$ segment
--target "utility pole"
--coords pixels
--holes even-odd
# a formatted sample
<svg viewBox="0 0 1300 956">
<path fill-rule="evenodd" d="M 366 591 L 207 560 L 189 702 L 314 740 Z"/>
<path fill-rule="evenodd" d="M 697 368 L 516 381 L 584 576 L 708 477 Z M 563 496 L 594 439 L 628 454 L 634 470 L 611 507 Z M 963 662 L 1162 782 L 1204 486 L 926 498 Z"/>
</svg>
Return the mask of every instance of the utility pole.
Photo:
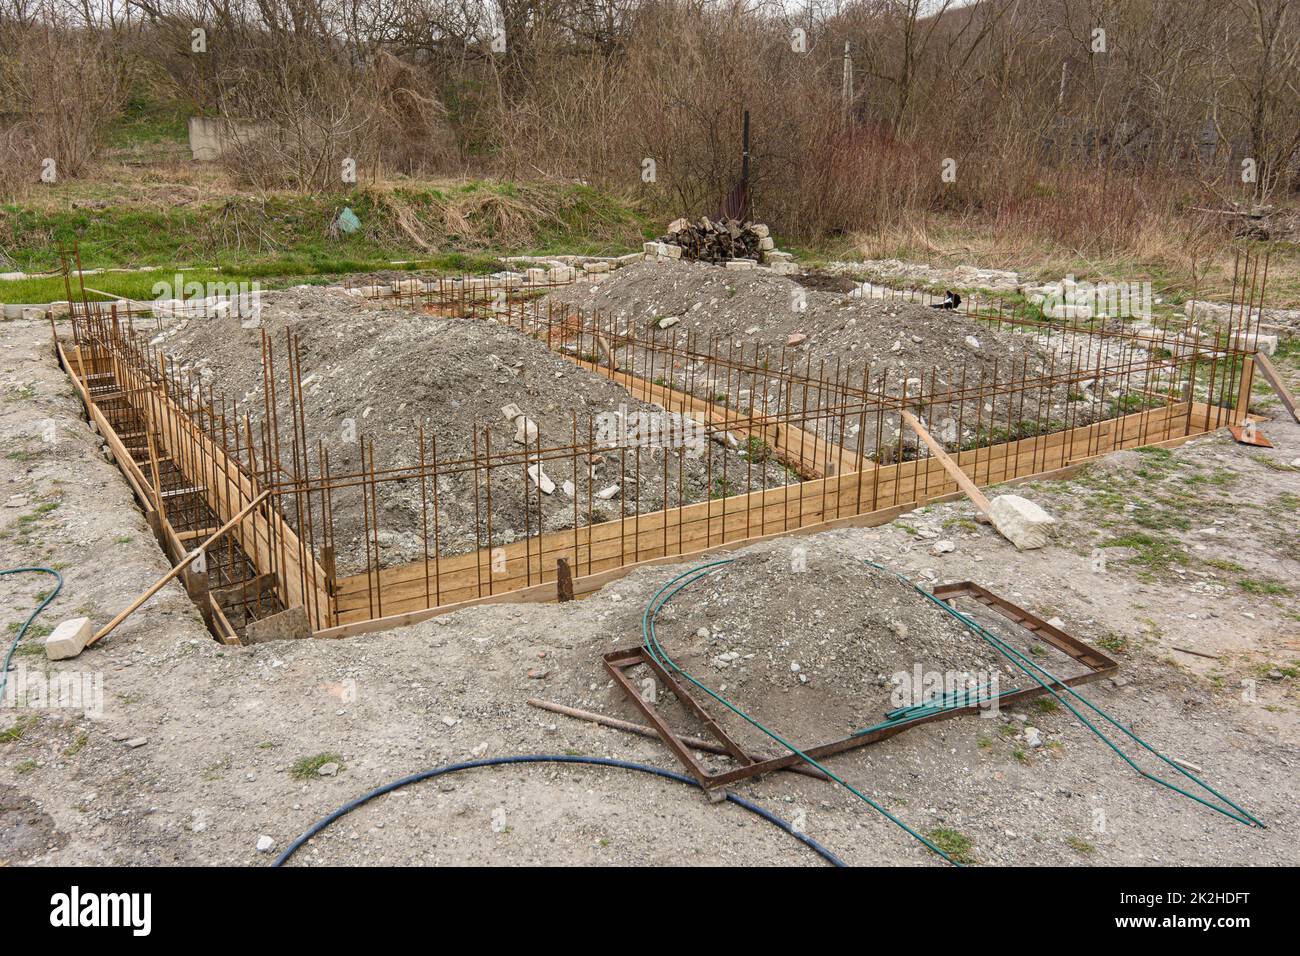
<svg viewBox="0 0 1300 956">
<path fill-rule="evenodd" d="M 851 114 L 853 95 L 853 64 L 851 52 L 851 41 L 845 41 L 843 59 L 842 88 L 842 96 L 844 121 L 847 126 L 851 121 Z"/>
</svg>

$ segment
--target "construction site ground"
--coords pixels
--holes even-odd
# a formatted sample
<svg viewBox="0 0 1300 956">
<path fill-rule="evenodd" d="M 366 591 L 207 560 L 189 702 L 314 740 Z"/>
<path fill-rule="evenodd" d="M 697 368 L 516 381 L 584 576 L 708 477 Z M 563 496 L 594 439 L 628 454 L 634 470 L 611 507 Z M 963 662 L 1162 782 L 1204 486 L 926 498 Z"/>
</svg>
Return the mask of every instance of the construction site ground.
<svg viewBox="0 0 1300 956">
<path fill-rule="evenodd" d="M 257 852 L 263 835 L 281 849 L 314 821 L 362 792 L 406 774 L 474 757 L 535 753 L 609 756 L 681 769 L 664 744 L 531 708 L 534 697 L 637 721 L 639 717 L 601 668 L 600 654 L 640 643 L 643 605 L 684 566 L 642 567 L 582 602 L 478 607 L 395 631 L 337 640 L 298 640 L 239 648 L 216 645 L 181 587 L 172 584 L 106 639 L 71 661 L 47 663 L 39 647 L 45 627 L 79 614 L 100 626 L 167 570 L 167 564 L 52 356 L 48 323 L 17 321 L 0 325 L 0 567 L 46 564 L 62 571 L 65 586 L 13 660 L 30 673 L 102 674 L 103 713 L 10 711 L 0 722 L 0 859 L 11 864 L 269 864 L 275 852 Z M 1056 540 L 1043 550 L 1021 553 L 975 518 L 966 500 L 932 506 L 875 529 L 845 528 L 797 538 L 812 560 L 847 569 L 868 557 L 925 584 L 971 579 L 1100 648 L 1122 663 L 1117 678 L 1088 684 L 1082 692 L 1166 753 L 1200 767 L 1204 778 L 1269 825 L 1250 829 L 1140 777 L 1066 711 L 1027 702 L 989 718 L 962 715 L 828 760 L 835 771 L 914 828 L 966 846 L 963 857 L 983 865 L 1295 864 L 1300 858 L 1295 783 L 1300 762 L 1300 621 L 1295 602 L 1295 533 L 1300 514 L 1300 428 L 1274 405 L 1261 428 L 1277 448 L 1241 447 L 1222 431 L 1170 451 L 1123 452 L 1066 481 L 1033 482 L 1018 489 L 1059 518 Z M 821 864 L 807 848 L 729 804 L 711 805 L 697 789 L 613 769 L 541 765 L 474 770 L 408 787 L 347 816 L 298 853 L 296 864 Z M 939 865 L 939 859 L 837 785 L 787 773 L 742 783 L 735 791 L 791 820 L 850 864 Z M 820 674 L 809 628 L 779 650 L 808 669 L 769 668 L 769 718 L 777 730 L 829 676 Z M 14 633 L 49 582 L 42 576 L 0 577 L 1 626 Z M 857 595 L 810 587 L 806 615 L 829 626 L 854 614 Z M 728 587 L 740 605 L 769 593 L 733 573 Z M 749 548 L 749 562 L 793 545 L 785 538 Z M 754 629 L 764 622 L 760 607 L 744 617 Z"/>
</svg>

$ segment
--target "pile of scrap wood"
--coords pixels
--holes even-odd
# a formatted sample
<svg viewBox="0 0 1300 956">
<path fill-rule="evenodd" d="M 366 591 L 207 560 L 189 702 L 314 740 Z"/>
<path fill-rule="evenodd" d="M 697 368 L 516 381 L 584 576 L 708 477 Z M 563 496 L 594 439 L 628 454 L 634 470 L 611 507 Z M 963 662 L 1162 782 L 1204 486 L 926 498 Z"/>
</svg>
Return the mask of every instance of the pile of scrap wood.
<svg viewBox="0 0 1300 956">
<path fill-rule="evenodd" d="M 683 248 L 682 258 L 713 263 L 736 259 L 750 259 L 758 261 L 765 248 L 771 249 L 771 242 L 763 243 L 768 237 L 768 228 L 764 225 L 730 219 L 715 221 L 702 216 L 698 221 L 693 222 L 685 218 L 678 219 L 669 225 L 667 234 L 659 238 L 659 242 Z"/>
</svg>

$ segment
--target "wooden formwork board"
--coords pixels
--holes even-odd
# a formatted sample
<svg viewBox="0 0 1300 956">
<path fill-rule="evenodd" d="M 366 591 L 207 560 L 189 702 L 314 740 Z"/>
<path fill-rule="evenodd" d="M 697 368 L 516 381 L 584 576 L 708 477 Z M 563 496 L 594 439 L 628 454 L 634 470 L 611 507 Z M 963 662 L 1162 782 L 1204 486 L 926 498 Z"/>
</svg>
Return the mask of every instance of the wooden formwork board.
<svg viewBox="0 0 1300 956">
<path fill-rule="evenodd" d="M 778 460 L 799 472 L 804 478 L 817 478 L 857 471 L 872 464 L 860 456 L 794 425 L 779 420 L 780 416 L 758 416 L 748 423 L 739 412 L 658 383 L 650 382 L 626 372 L 611 369 L 604 365 L 565 355 L 569 360 L 586 370 L 599 374 L 624 387 L 633 397 L 690 415 L 708 424 L 759 438 L 769 446 Z"/>
<path fill-rule="evenodd" d="M 124 363 L 110 356 L 111 371 L 131 409 L 145 421 L 161 452 L 166 453 L 213 514 L 223 520 L 238 513 L 258 496 L 254 481 L 174 401 L 153 383 L 143 380 Z M 285 607 L 304 606 L 314 629 L 329 627 L 333 617 L 332 599 L 326 587 L 326 574 L 311 552 L 275 508 L 255 509 L 230 532 L 259 574 L 275 574 L 280 598 Z M 73 378 L 89 410 L 132 484 L 140 483 L 137 494 L 157 507 L 157 493 L 85 388 L 82 358 L 78 353 Z M 163 531 L 173 550 L 183 555 L 186 549 L 164 519 Z M 74 366 L 60 345 L 66 366 L 72 371 Z"/>
<path fill-rule="evenodd" d="M 433 603 L 449 605 L 532 587 L 554 579 L 556 561 L 563 557 L 580 577 L 589 577 L 635 564 L 694 553 L 857 516 L 894 510 L 955 493 L 959 487 L 938 458 L 925 459 L 814 480 L 546 534 L 495 548 L 397 566 L 340 579 L 337 584 L 337 623 L 343 625 L 418 611 Z M 989 485 L 1055 470 L 1117 450 L 1200 433 L 1212 422 L 1214 410 L 1202 404 L 1177 403 L 1074 429 L 959 453 L 952 457 L 976 484 Z"/>
</svg>

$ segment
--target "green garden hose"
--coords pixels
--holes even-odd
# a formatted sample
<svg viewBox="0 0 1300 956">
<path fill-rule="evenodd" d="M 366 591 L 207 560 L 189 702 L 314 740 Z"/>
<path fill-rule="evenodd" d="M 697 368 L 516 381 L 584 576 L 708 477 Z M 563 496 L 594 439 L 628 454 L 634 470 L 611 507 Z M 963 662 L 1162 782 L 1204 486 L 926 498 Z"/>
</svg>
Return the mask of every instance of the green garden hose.
<svg viewBox="0 0 1300 956">
<path fill-rule="evenodd" d="M 980 636 L 1073 713 L 1080 721 L 1140 775 L 1241 823 L 1264 829 L 1265 824 L 1236 803 L 1210 786 L 1194 774 L 1166 756 L 1078 692 L 977 623 L 948 604 L 896 572 L 870 561 L 865 562 L 874 568 L 892 573 L 927 599 L 954 617 Z M 1057 692 L 1058 687 L 1118 729 L 1144 749 L 1192 781 L 1199 787 L 1222 803 L 1211 802 L 1141 768 L 1102 731 Z"/>
<path fill-rule="evenodd" d="M 63 585 L 63 580 L 59 572 L 51 568 L 32 566 L 0 570 L 0 576 L 4 576 L 23 573 L 46 573 L 54 576 L 57 582 L 55 588 L 45 596 L 27 618 L 8 647 L 0 673 L 0 703 L 4 700 L 8 671 L 12 658 L 19 643 L 35 619 L 54 599 L 60 592 Z"/>
</svg>

